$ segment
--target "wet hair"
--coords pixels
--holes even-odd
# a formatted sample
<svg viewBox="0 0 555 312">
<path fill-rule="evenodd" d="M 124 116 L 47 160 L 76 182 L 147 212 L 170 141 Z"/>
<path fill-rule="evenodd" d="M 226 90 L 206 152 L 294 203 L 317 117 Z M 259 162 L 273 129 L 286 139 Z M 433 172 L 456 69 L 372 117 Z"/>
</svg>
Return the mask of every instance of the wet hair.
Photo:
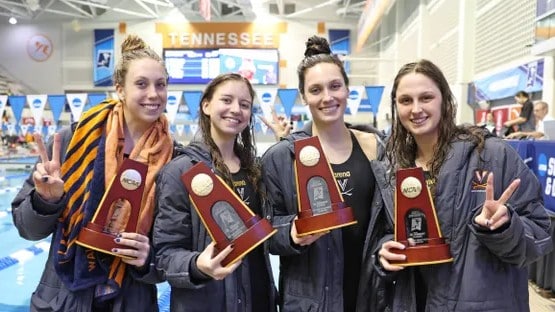
<svg viewBox="0 0 555 312">
<path fill-rule="evenodd" d="M 478 147 L 479 153 L 483 148 L 485 143 L 484 138 L 484 129 L 474 126 L 458 126 L 455 124 L 456 110 L 456 103 L 455 98 L 443 73 L 437 66 L 428 60 L 423 59 L 416 62 L 406 64 L 400 69 L 395 78 L 391 92 L 391 110 L 392 122 L 391 135 L 386 146 L 387 156 L 391 163 L 394 164 L 394 169 L 414 167 L 417 149 L 417 146 L 413 135 L 403 127 L 396 115 L 396 94 L 400 80 L 407 74 L 416 73 L 423 74 L 433 81 L 439 90 L 442 97 L 441 110 L 441 117 L 438 126 L 438 140 L 434 148 L 433 157 L 430 163 L 427 164 L 432 178 L 437 179 L 441 167 L 447 156 L 448 148 L 455 138 L 469 140 L 475 143 Z"/>
<path fill-rule="evenodd" d="M 229 186 L 233 188 L 231 174 L 224 162 L 222 156 L 218 147 L 211 136 L 211 124 L 210 117 L 202 111 L 202 106 L 205 101 L 211 101 L 217 89 L 224 83 L 230 81 L 237 81 L 242 82 L 248 87 L 251 98 L 253 104 L 256 93 L 248 79 L 236 73 L 225 73 L 217 76 L 207 85 L 200 100 L 200 128 L 203 140 L 208 146 L 215 169 Z M 241 161 L 241 167 L 247 171 L 247 179 L 253 185 L 255 192 L 260 192 L 259 184 L 261 179 L 261 170 L 259 165 L 256 161 L 256 146 L 253 128 L 254 126 L 254 114 L 252 114 L 253 106 L 251 104 L 251 115 L 249 125 L 240 133 L 236 137 L 233 149 L 235 153 Z"/>
<path fill-rule="evenodd" d="M 167 80 L 169 76 L 163 60 L 155 51 L 148 46 L 146 44 L 141 38 L 135 35 L 128 35 L 125 39 L 121 46 L 121 56 L 115 67 L 113 76 L 114 84 L 124 86 L 126 77 L 130 64 L 135 60 L 146 58 L 152 59 L 158 62 L 163 66 L 165 74 Z"/>
<path fill-rule="evenodd" d="M 306 71 L 311 68 L 320 63 L 329 63 L 336 64 L 340 70 L 347 88 L 349 84 L 349 80 L 344 68 L 343 63 L 337 56 L 332 54 L 328 42 L 324 37 L 312 36 L 305 42 L 306 48 L 304 54 L 304 58 L 298 66 L 297 70 L 299 85 L 299 91 L 304 97 L 305 75 Z"/>
</svg>

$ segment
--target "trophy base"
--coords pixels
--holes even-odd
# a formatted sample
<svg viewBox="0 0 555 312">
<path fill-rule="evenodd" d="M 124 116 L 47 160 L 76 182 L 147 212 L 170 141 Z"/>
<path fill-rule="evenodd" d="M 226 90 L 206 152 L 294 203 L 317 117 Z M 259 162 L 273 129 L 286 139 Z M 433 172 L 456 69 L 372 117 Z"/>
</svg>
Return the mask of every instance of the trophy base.
<svg viewBox="0 0 555 312">
<path fill-rule="evenodd" d="M 294 220 L 298 235 L 303 236 L 328 231 L 357 223 L 354 217 L 353 212 L 351 207 L 347 207 L 336 210 L 327 213 L 308 217 L 304 217 Z"/>
<path fill-rule="evenodd" d="M 452 262 L 453 259 L 450 253 L 449 245 L 446 243 L 444 238 L 437 238 L 433 239 L 429 239 L 427 243 L 414 246 L 409 245 L 408 241 L 398 241 L 406 246 L 405 250 L 400 250 L 396 249 L 394 253 L 406 255 L 406 260 L 402 261 L 390 261 L 390 263 L 400 266 L 411 266 L 428 265 Z"/>
<path fill-rule="evenodd" d="M 130 248 L 127 246 L 121 245 L 115 242 L 116 235 L 102 231 L 99 226 L 93 223 L 89 223 L 86 227 L 82 228 L 75 243 L 83 247 L 98 251 L 107 254 L 127 259 L 134 259 L 134 257 L 124 256 L 120 255 L 111 251 L 115 248 Z"/>
<path fill-rule="evenodd" d="M 224 249 L 229 245 L 234 245 L 233 249 L 230 254 L 223 259 L 221 263 L 223 267 L 228 267 L 239 260 L 252 250 L 265 241 L 277 232 L 277 230 L 273 228 L 270 222 L 265 219 L 260 219 L 255 223 L 246 231 L 232 241 L 218 242 L 216 244 L 216 248 L 219 252 Z"/>
</svg>

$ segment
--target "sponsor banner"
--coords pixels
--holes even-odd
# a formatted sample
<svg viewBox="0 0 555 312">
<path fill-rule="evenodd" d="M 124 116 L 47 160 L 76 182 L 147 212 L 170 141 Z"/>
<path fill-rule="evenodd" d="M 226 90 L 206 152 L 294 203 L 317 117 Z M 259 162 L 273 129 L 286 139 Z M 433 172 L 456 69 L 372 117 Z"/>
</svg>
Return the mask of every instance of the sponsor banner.
<svg viewBox="0 0 555 312">
<path fill-rule="evenodd" d="M 166 113 L 169 121 L 171 125 L 172 124 L 174 123 L 176 118 L 178 109 L 181 102 L 182 95 L 182 91 L 168 91 L 167 94 L 167 98 Z"/>
<path fill-rule="evenodd" d="M 87 101 L 87 94 L 85 93 L 78 93 L 74 94 L 66 94 L 67 101 L 69 105 L 71 111 L 72 117 L 72 121 L 77 121 L 79 120 Z"/>
<path fill-rule="evenodd" d="M 285 115 L 289 118 L 291 117 L 292 110 L 297 98 L 298 94 L 298 89 L 278 89 L 277 94 L 283 107 Z"/>
<path fill-rule="evenodd" d="M 384 89 L 384 86 L 366 86 L 365 89 L 366 89 L 366 93 L 369 105 L 371 106 L 372 114 L 376 115 L 378 111 L 379 105 L 381 102 L 382 97 Z"/>
<path fill-rule="evenodd" d="M 192 120 L 196 120 L 199 114 L 200 100 L 202 96 L 202 91 L 184 91 L 183 94 L 183 100 L 184 98 L 186 104 L 189 109 L 190 119 Z"/>
<path fill-rule="evenodd" d="M 346 29 L 329 29 L 328 34 L 330 44 L 330 48 L 333 54 L 335 54 L 343 61 L 345 70 L 347 74 L 350 74 L 350 61 L 344 61 L 344 57 L 350 55 L 351 53 L 350 30 Z"/>
<path fill-rule="evenodd" d="M 163 48 L 186 48 L 190 49 L 207 48 L 279 48 L 279 43 L 280 35 L 287 32 L 287 23 L 283 22 L 273 23 L 256 23 L 238 22 L 234 23 L 214 22 L 209 23 L 156 23 L 156 32 L 161 34 L 162 40 Z"/>
<path fill-rule="evenodd" d="M 474 93 L 469 95 L 469 103 L 476 103 L 480 101 L 486 101 L 513 97 L 517 92 L 522 90 L 530 93 L 543 90 L 543 82 L 544 60 L 540 59 L 490 76 L 473 82 L 470 88 Z"/>
<path fill-rule="evenodd" d="M 93 64 L 93 76 L 94 86 L 113 86 L 113 81 L 112 77 L 114 72 L 114 29 L 94 29 Z"/>
<path fill-rule="evenodd" d="M 42 124 L 42 120 L 43 118 L 44 108 L 48 98 L 48 95 L 44 94 L 40 94 L 42 95 L 27 95 L 27 102 L 29 106 L 35 121 L 36 124 L 39 128 Z"/>
<path fill-rule="evenodd" d="M 48 95 L 48 102 L 53 116 L 54 124 L 57 124 L 64 109 L 66 101 L 66 96 L 64 95 Z"/>
<path fill-rule="evenodd" d="M 351 115 L 356 115 L 359 109 L 360 104 L 363 97 L 364 96 L 365 88 L 364 86 L 350 86 L 349 89 L 350 90 L 349 95 L 347 101 L 347 106 Z"/>
<path fill-rule="evenodd" d="M 271 121 L 272 119 L 272 110 L 274 109 L 274 105 L 278 90 L 277 88 L 270 88 L 268 89 L 260 90 L 256 92 L 261 109 L 262 109 L 263 115 L 266 119 Z"/>
<path fill-rule="evenodd" d="M 26 96 L 8 96 L 8 101 L 12 110 L 15 120 L 15 124 L 19 123 L 22 117 L 22 113 L 25 105 L 26 100 Z"/>
<path fill-rule="evenodd" d="M 88 102 L 91 107 L 92 107 L 100 103 L 106 99 L 107 98 L 105 93 L 91 93 L 89 94 L 88 95 Z"/>
</svg>

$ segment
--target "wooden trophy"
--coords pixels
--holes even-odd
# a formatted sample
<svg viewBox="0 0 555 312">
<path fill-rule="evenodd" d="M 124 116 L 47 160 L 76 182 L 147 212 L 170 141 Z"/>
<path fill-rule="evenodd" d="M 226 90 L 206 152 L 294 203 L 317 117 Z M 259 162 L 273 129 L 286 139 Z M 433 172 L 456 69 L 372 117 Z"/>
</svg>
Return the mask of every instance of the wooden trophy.
<svg viewBox="0 0 555 312">
<path fill-rule="evenodd" d="M 442 235 L 437 218 L 434 204 L 421 167 L 415 168 L 403 169 L 397 170 L 396 177 L 395 204 L 395 240 L 402 243 L 407 247 L 403 250 L 395 249 L 393 252 L 406 255 L 406 260 L 402 261 L 389 261 L 393 264 L 404 266 L 412 266 L 444 263 L 453 261 L 450 251 L 449 246 Z"/>
<path fill-rule="evenodd" d="M 137 161 L 125 158 L 118 172 L 108 187 L 102 199 L 99 207 L 96 211 L 92 219 L 79 233 L 76 243 L 84 247 L 96 250 L 105 253 L 125 258 L 133 258 L 116 254 L 112 252 L 112 248 L 129 248 L 115 243 L 115 239 L 119 232 L 136 232 L 142 199 L 145 185 L 145 181 L 148 169 L 147 165 Z M 125 214 L 129 215 L 125 221 Z"/>
<path fill-rule="evenodd" d="M 235 245 L 233 251 L 220 262 L 225 267 L 233 264 L 277 232 L 269 221 L 254 214 L 232 189 L 203 162 L 199 162 L 182 175 L 181 179 L 189 193 L 190 200 L 214 242 L 218 253 L 231 244 Z"/>
<path fill-rule="evenodd" d="M 317 137 L 305 138 L 294 142 L 295 155 L 295 171 L 298 199 L 299 212 L 298 217 L 294 222 L 299 236 L 323 232 L 357 223 L 351 207 L 346 206 L 340 193 L 335 179 L 330 166 L 324 154 L 320 143 Z"/>
</svg>

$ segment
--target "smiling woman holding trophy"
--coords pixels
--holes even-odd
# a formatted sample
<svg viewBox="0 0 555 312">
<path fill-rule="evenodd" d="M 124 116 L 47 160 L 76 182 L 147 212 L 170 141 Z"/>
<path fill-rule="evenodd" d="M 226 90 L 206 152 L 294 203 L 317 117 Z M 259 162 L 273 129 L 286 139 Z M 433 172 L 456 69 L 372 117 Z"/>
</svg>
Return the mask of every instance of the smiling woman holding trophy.
<svg viewBox="0 0 555 312">
<path fill-rule="evenodd" d="M 396 281 L 392 311 L 529 311 L 528 295 L 527 265 L 550 251 L 552 244 L 548 231 L 550 222 L 544 208 L 539 181 L 520 158 L 516 151 L 480 127 L 455 126 L 456 103 L 447 81 L 438 67 L 429 61 L 422 60 L 402 66 L 396 77 L 391 92 L 392 108 L 392 132 L 387 145 L 387 155 L 393 165 L 392 177 L 397 172 L 395 234 L 384 237 L 376 268 Z M 421 249 L 445 251 L 447 245 L 449 251 L 440 257 L 414 261 L 415 250 Z M 430 194 L 421 200 L 413 201 L 426 192 L 429 187 Z M 423 213 L 426 207 L 433 208 L 430 214 Z M 405 242 L 398 238 L 404 233 Z"/>
</svg>

